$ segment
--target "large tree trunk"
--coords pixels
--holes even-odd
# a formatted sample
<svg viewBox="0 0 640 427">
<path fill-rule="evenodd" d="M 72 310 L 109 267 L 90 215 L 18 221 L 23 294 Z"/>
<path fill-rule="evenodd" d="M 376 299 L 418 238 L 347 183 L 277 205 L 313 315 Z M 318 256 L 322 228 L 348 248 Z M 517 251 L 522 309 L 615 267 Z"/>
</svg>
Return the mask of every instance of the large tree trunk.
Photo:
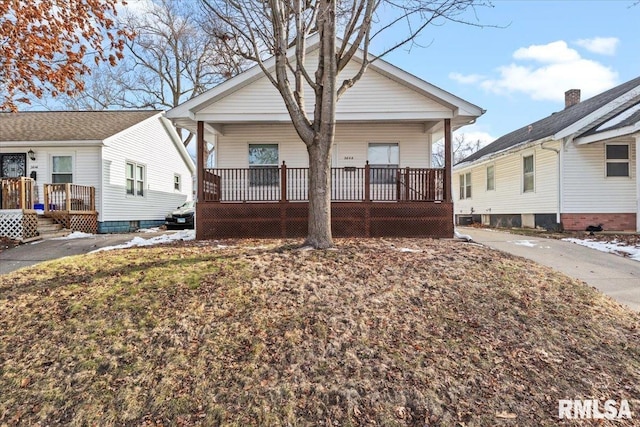
<svg viewBox="0 0 640 427">
<path fill-rule="evenodd" d="M 308 230 L 305 245 L 320 249 L 325 249 L 333 246 L 331 227 L 331 147 L 333 139 L 333 132 L 325 134 L 317 134 L 312 145 L 308 145 L 309 163 L 309 203 Z"/>
<path fill-rule="evenodd" d="M 319 64 L 316 73 L 316 81 L 318 85 L 315 91 L 316 99 L 313 124 L 314 136 L 311 144 L 307 143 L 307 148 L 309 155 L 309 203 L 308 232 L 305 244 L 320 249 L 328 248 L 333 246 L 331 227 L 331 150 L 334 138 L 335 127 L 337 63 L 336 51 L 335 4 L 334 0 L 321 0 L 319 4 L 318 23 L 320 38 L 320 47 Z"/>
</svg>

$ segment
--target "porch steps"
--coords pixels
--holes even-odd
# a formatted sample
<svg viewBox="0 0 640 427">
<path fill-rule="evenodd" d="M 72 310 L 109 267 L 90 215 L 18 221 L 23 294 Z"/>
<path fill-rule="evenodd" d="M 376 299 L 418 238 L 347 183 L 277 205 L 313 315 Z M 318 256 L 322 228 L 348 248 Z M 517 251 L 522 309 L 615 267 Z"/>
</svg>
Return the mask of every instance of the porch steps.
<svg viewBox="0 0 640 427">
<path fill-rule="evenodd" d="M 38 215 L 38 224 L 37 229 L 40 237 L 44 239 L 48 238 L 59 237 L 63 237 L 69 234 L 71 230 L 64 229 L 62 225 L 57 223 L 51 218 Z"/>
</svg>

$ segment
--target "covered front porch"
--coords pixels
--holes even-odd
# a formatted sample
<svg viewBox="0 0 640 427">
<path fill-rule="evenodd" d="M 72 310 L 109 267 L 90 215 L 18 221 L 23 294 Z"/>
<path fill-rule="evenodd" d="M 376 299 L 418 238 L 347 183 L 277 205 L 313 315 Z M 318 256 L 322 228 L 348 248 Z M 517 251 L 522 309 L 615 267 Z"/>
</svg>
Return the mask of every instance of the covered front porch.
<svg viewBox="0 0 640 427">
<path fill-rule="evenodd" d="M 393 167 L 365 164 L 361 166 L 331 167 L 332 233 L 334 237 L 422 237 L 449 238 L 453 236 L 453 205 L 451 193 L 451 124 L 448 118 L 441 123 L 446 155 L 444 168 Z M 308 167 L 289 167 L 284 160 L 279 166 L 236 168 L 211 168 L 206 162 L 208 152 L 204 122 L 198 122 L 197 141 L 198 164 L 196 218 L 196 238 L 201 239 L 230 238 L 283 238 L 304 237 L 307 232 L 308 202 Z"/>
</svg>

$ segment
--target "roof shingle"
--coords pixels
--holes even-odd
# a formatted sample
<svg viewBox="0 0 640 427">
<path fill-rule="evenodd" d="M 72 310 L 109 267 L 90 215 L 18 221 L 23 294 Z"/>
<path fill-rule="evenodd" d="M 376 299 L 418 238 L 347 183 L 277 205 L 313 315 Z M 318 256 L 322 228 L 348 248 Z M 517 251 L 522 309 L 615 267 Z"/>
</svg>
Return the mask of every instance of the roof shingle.
<svg viewBox="0 0 640 427">
<path fill-rule="evenodd" d="M 0 113 L 0 141 L 64 141 L 103 140 L 148 118 L 159 113 L 161 111 L 146 110 L 144 111 L 71 111 Z"/>
<path fill-rule="evenodd" d="M 462 160 L 457 164 L 471 162 L 477 160 L 494 153 L 500 152 L 525 143 L 538 140 L 552 135 L 567 127 L 588 115 L 632 89 L 640 85 L 640 76 L 634 79 L 622 84 L 556 113 L 518 129 L 503 136 Z"/>
</svg>

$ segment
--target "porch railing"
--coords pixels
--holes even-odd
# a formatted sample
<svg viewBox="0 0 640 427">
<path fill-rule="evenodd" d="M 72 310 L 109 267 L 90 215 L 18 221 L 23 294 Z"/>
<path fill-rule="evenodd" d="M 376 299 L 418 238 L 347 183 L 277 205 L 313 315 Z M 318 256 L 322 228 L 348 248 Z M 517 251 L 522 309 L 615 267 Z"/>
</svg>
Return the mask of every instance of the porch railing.
<svg viewBox="0 0 640 427">
<path fill-rule="evenodd" d="M 33 205 L 35 198 L 35 183 L 33 179 L 26 177 L 18 177 L 16 178 L 3 178 L 0 183 L 2 199 L 1 209 L 33 209 Z"/>
<path fill-rule="evenodd" d="M 374 167 L 367 164 L 363 167 L 331 168 L 331 200 L 337 202 L 415 201 L 426 202 L 444 201 L 445 169 Z M 308 201 L 308 168 L 288 168 L 284 162 L 281 166 L 225 169 L 205 169 L 203 176 L 204 202 L 301 202 Z"/>
<path fill-rule="evenodd" d="M 44 205 L 45 215 L 51 211 L 82 212 L 91 212 L 95 211 L 95 187 L 66 183 L 60 184 L 44 184 Z"/>
</svg>

